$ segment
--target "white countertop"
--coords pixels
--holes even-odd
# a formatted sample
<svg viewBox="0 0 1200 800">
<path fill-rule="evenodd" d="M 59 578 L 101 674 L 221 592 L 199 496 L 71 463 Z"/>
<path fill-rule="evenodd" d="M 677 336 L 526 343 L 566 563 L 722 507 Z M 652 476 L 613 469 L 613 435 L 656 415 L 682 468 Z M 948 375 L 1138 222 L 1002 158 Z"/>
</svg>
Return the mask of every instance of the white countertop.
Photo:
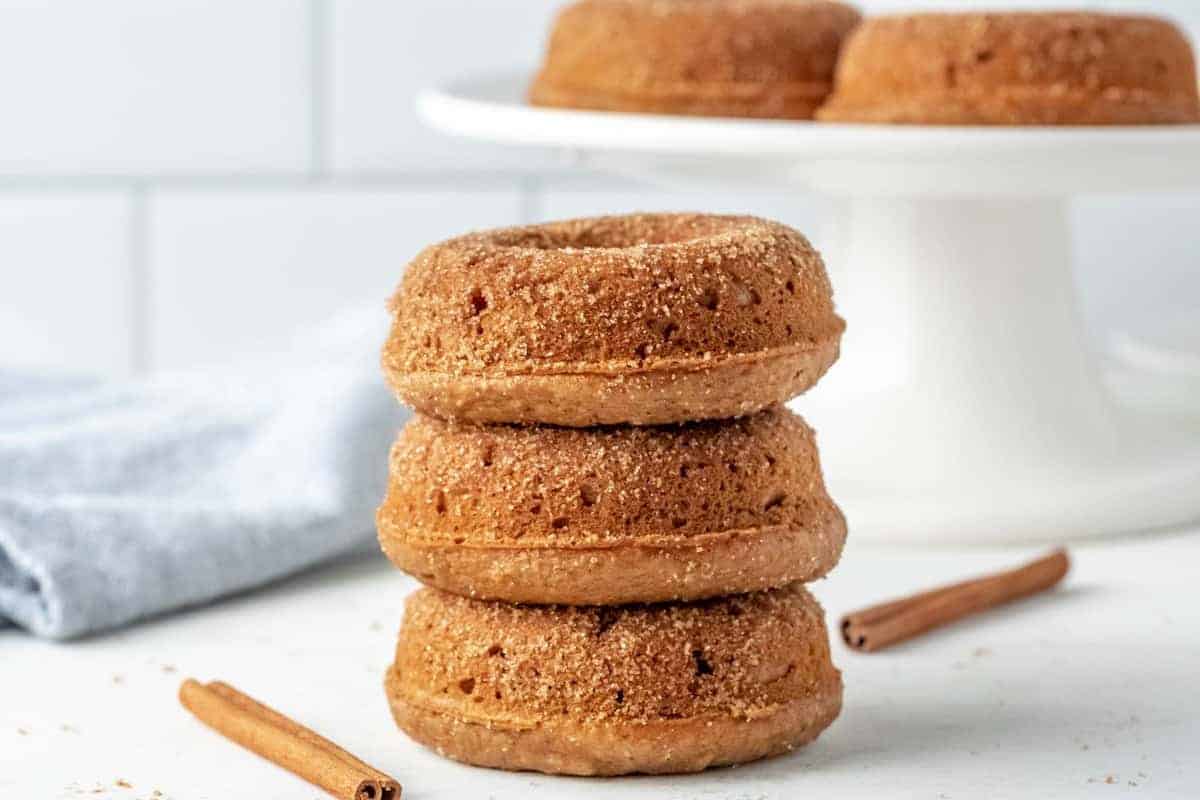
<svg viewBox="0 0 1200 800">
<path fill-rule="evenodd" d="M 14 630 L 0 631 L 0 799 L 91 798 L 98 800 L 257 800 L 324 797 L 321 792 L 209 732 L 179 707 L 174 694 L 183 676 L 226 680 L 316 729 L 403 782 L 406 798 L 603 797 L 618 789 L 628 798 L 764 798 L 1174 797 L 1200 797 L 1200 596 L 1200 531 L 1076 546 L 1072 573 L 1055 593 L 1028 601 L 882 653 L 858 655 L 837 642 L 833 650 L 846 682 L 845 708 L 840 719 L 813 745 L 791 756 L 695 776 L 609 779 L 569 779 L 477 769 L 448 762 L 412 743 L 393 727 L 380 688 L 405 595 L 414 585 L 379 558 L 348 563 L 234 599 L 110 635 L 72 644 L 46 644 Z M 852 544 L 835 575 L 813 587 L 831 617 L 881 599 L 1023 561 L 1039 551 L 883 549 Z"/>
</svg>

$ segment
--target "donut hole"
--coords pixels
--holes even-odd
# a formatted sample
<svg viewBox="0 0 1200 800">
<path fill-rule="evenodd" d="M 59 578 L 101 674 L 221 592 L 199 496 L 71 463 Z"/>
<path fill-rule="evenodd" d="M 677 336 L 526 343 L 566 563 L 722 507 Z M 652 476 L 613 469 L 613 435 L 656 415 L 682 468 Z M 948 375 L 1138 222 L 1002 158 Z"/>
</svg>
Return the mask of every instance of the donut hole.
<svg viewBox="0 0 1200 800">
<path fill-rule="evenodd" d="M 796 292 L 796 288 L 795 284 L 793 280 L 789 279 L 784 286 L 789 293 L 794 295 Z"/>
<path fill-rule="evenodd" d="M 473 694 L 476 685 L 476 681 L 474 677 L 470 677 L 459 680 L 457 686 L 463 694 L 469 695 Z"/>
<path fill-rule="evenodd" d="M 490 234 L 487 241 L 494 246 L 527 250 L 542 250 L 547 251 L 585 249 L 617 250 L 648 246 L 676 245 L 699 241 L 744 229 L 748 222 L 744 219 L 684 214 L 662 213 L 604 217 L 582 220 L 573 220 L 530 227 L 500 230 Z"/>
<path fill-rule="evenodd" d="M 614 700 L 617 706 L 623 705 L 625 698 L 625 694 L 624 689 L 618 688 L 615 693 Z"/>
<path fill-rule="evenodd" d="M 569 522 L 568 518 L 560 516 L 553 519 L 551 523 L 551 527 L 556 530 L 561 530 L 567 527 Z"/>
<path fill-rule="evenodd" d="M 713 674 L 714 670 L 710 662 L 705 657 L 702 649 L 693 649 L 692 656 L 695 668 L 695 675 L 699 677 Z"/>
<path fill-rule="evenodd" d="M 490 657 L 494 657 L 498 656 L 505 659 L 506 655 L 501 645 L 497 643 L 493 643 L 486 651 L 486 655 Z"/>
</svg>

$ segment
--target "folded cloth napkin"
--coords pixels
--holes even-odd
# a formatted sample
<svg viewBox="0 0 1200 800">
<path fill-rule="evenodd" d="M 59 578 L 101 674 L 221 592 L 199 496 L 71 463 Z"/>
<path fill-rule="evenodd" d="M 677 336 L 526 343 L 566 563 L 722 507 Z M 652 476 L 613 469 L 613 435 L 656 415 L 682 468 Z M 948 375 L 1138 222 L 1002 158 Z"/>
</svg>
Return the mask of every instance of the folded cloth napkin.
<svg viewBox="0 0 1200 800">
<path fill-rule="evenodd" d="M 301 338 L 288 351 L 257 362 L 121 383 L 39 376 L 0 370 L 0 626 L 5 618 L 39 636 L 65 640 L 252 587 L 371 545 L 374 509 L 384 492 L 388 447 L 405 415 L 379 379 L 377 354 L 387 320 L 381 309 L 347 314 Z"/>
</svg>

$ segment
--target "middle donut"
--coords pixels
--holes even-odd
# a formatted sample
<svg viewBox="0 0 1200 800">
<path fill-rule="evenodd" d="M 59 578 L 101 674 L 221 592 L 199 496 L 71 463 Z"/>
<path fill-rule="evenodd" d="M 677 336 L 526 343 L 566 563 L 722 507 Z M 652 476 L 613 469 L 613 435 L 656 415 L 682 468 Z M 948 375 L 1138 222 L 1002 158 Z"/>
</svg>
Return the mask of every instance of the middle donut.
<svg viewBox="0 0 1200 800">
<path fill-rule="evenodd" d="M 844 517 L 825 491 L 813 432 L 798 415 L 778 407 L 745 418 L 644 428 L 608 427 L 581 429 L 508 425 L 478 426 L 417 416 L 405 427 L 391 452 L 389 491 L 378 513 L 379 542 L 393 562 L 428 585 L 466 596 L 523 603 L 588 605 L 687 600 L 765 589 L 821 577 L 838 562 L 847 532 Z"/>
</svg>

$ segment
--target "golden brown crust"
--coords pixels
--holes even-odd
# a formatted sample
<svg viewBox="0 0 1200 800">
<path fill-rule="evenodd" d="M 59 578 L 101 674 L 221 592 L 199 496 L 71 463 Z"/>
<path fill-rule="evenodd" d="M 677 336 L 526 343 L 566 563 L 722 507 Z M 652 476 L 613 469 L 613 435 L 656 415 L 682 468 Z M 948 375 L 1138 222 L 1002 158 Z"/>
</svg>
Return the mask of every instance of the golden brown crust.
<svg viewBox="0 0 1200 800">
<path fill-rule="evenodd" d="M 1170 22 L 1153 17 L 1061 12 L 1027 12 L 1023 13 L 961 14 L 934 13 L 870 18 L 847 40 L 838 68 L 835 91 L 816 116 L 821 120 L 846 122 L 1005 125 L 1098 125 L 1191 123 L 1200 121 L 1195 59 L 1186 37 Z"/>
<path fill-rule="evenodd" d="M 809 119 L 829 92 L 840 45 L 861 17 L 852 7 L 834 2 L 799 2 L 795 0 L 582 0 L 566 7 L 555 20 L 543 66 L 529 92 L 533 105 L 632 112 L 716 116 Z"/>
<path fill-rule="evenodd" d="M 397 565 L 429 584 L 455 593 L 514 602 L 600 604 L 694 599 L 767 588 L 819 578 L 836 565 L 847 533 L 844 518 L 825 490 L 813 431 L 797 416 L 782 408 L 738 420 L 645 428 L 623 427 L 584 429 L 453 424 L 419 416 L 409 423 L 392 450 L 390 489 L 377 517 L 382 548 Z"/>
<path fill-rule="evenodd" d="M 832 666 L 822 609 L 801 585 L 784 589 L 694 603 L 611 607 L 521 606 L 467 599 L 426 588 L 410 596 L 387 689 L 397 722 L 410 735 L 451 758 L 485 766 L 575 774 L 618 774 L 632 772 L 685 772 L 777 754 L 812 740 L 839 712 L 841 696 L 840 673 Z"/>
<path fill-rule="evenodd" d="M 429 247 L 415 258 L 390 304 L 395 320 L 383 354 L 384 373 L 401 398 L 425 413 L 477 422 L 544 423 L 575 426 L 624 423 L 653 424 L 741 415 L 787 400 L 811 386 L 835 359 L 844 323 L 834 312 L 830 284 L 820 257 L 803 236 L 788 227 L 757 218 L 685 214 L 642 214 L 577 220 L 472 234 Z"/>
</svg>

